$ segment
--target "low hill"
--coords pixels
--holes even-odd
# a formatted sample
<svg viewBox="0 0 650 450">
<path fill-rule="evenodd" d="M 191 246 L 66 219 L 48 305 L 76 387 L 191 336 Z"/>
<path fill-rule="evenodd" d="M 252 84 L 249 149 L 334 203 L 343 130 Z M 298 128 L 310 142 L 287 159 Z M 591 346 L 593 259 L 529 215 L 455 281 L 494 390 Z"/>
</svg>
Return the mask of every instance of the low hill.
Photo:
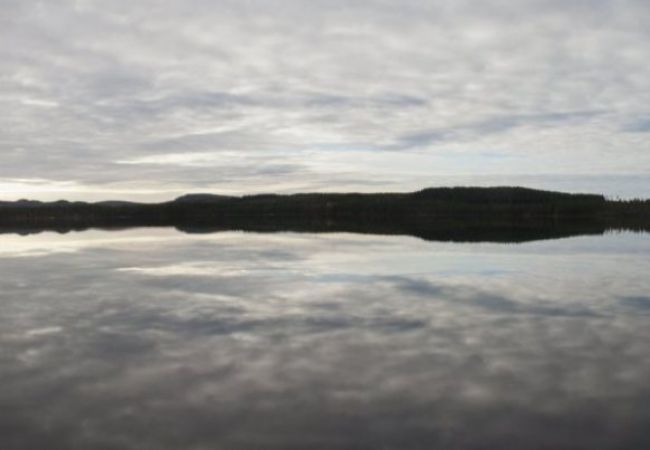
<svg viewBox="0 0 650 450">
<path fill-rule="evenodd" d="M 187 194 L 169 202 L 150 204 L 115 201 L 92 203 L 59 201 L 50 203 L 33 201 L 0 202 L 0 229 L 63 230 L 96 227 L 104 228 L 136 226 L 172 226 L 186 230 L 232 229 L 258 231 L 344 231 L 414 235 L 429 239 L 456 239 L 471 240 L 472 236 L 483 236 L 495 241 L 500 234 L 508 238 L 528 239 L 534 236 L 560 236 L 569 233 L 596 233 L 611 229 L 650 230 L 650 201 L 609 201 L 603 195 L 566 193 L 515 187 L 456 187 L 452 188 L 429 188 L 411 193 L 337 193 L 262 194 L 238 197 L 207 194 Z"/>
</svg>

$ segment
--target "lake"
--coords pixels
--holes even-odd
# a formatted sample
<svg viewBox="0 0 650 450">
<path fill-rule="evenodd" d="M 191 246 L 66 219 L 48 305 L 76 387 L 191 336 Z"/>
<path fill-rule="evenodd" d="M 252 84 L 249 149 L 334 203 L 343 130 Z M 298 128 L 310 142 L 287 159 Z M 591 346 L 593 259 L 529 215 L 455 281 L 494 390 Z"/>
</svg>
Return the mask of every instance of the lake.
<svg viewBox="0 0 650 450">
<path fill-rule="evenodd" d="M 0 235 L 0 446 L 3 450 L 34 449 L 530 449 L 650 449 L 650 234 L 616 233 L 513 244 L 430 242 L 413 237 L 380 235 L 228 232 L 188 235 L 171 229 L 139 229 L 65 234 Z"/>
</svg>

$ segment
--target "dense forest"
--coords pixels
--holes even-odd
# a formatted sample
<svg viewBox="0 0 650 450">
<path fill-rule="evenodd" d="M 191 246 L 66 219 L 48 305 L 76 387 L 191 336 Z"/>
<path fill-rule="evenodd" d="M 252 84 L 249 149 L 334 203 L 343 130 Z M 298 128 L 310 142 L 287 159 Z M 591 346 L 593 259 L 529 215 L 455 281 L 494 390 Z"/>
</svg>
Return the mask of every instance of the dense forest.
<svg viewBox="0 0 650 450">
<path fill-rule="evenodd" d="M 580 234 L 601 233 L 610 230 L 650 231 L 650 200 L 612 201 L 601 195 L 554 192 L 515 187 L 477 188 L 471 187 L 430 188 L 411 193 L 382 193 L 370 194 L 348 193 L 315 193 L 284 195 L 271 194 L 237 197 L 206 194 L 189 194 L 169 202 L 150 204 L 114 201 L 93 203 L 60 201 L 50 203 L 34 201 L 0 202 L 0 232 L 34 232 L 44 230 L 68 231 L 77 229 L 143 226 L 172 226 L 188 232 L 219 230 L 278 231 L 342 231 L 390 234 L 408 234 L 434 240 L 492 240 L 515 241 Z"/>
</svg>

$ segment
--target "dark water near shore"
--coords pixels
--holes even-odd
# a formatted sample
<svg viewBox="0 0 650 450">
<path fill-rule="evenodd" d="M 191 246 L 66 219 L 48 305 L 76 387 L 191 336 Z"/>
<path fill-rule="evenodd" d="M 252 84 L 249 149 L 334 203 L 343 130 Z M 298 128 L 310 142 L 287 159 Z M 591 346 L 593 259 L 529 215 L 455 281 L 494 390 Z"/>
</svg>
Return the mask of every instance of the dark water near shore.
<svg viewBox="0 0 650 450">
<path fill-rule="evenodd" d="M 116 232 L 91 231 L 65 235 L 0 236 L 0 449 L 17 449 L 521 449 L 650 449 L 650 234 L 621 233 L 514 244 L 426 242 L 412 237 L 343 234 L 249 233 L 229 232 L 192 236 L 165 229 L 140 229 Z"/>
</svg>

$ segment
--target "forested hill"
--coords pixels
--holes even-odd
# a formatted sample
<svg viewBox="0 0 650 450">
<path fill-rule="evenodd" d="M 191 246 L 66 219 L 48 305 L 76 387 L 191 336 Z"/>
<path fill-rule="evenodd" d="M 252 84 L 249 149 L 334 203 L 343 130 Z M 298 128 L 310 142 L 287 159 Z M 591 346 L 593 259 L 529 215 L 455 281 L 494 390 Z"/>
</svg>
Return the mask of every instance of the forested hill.
<svg viewBox="0 0 650 450">
<path fill-rule="evenodd" d="M 455 233 L 461 230 L 479 229 L 527 231 L 541 229 L 557 232 L 580 225 L 581 229 L 594 231 L 616 229 L 650 230 L 650 200 L 612 201 L 601 195 L 564 193 L 516 187 L 457 187 L 453 188 L 429 188 L 410 193 L 311 193 L 284 195 L 266 194 L 237 197 L 207 194 L 189 194 L 168 202 L 149 204 L 115 201 L 93 203 L 60 201 L 44 202 L 23 200 L 15 202 L 0 202 L 0 229 L 52 229 L 61 230 L 97 227 L 145 226 L 173 226 L 187 230 L 209 229 L 345 231 L 399 233 L 423 236 L 439 233 Z"/>
</svg>

